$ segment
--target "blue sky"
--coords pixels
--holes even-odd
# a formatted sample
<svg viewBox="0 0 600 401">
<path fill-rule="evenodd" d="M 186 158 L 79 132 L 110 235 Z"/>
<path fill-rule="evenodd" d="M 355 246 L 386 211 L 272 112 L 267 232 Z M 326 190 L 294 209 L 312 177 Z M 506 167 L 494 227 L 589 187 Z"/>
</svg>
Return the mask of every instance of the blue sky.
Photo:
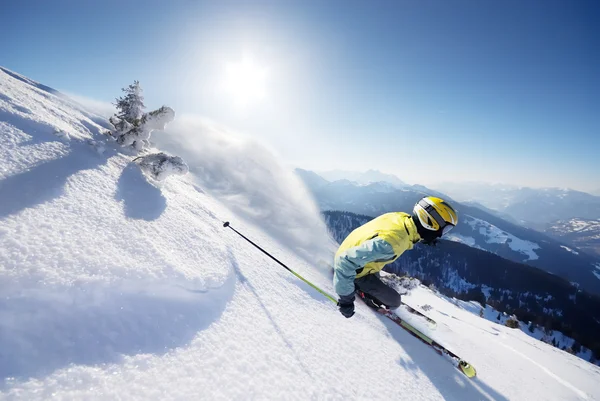
<svg viewBox="0 0 600 401">
<path fill-rule="evenodd" d="M 179 114 L 199 114 L 267 143 L 292 165 L 310 169 L 383 170 L 412 183 L 475 180 L 537 186 L 556 186 L 592 190 L 600 188 L 600 30 L 600 4 L 594 1 L 312 1 L 47 1 L 3 1 L 0 17 L 0 64 L 63 91 L 109 102 L 120 95 L 120 88 L 137 79 L 141 81 L 149 108 L 167 104 Z M 234 82 L 251 92 L 248 98 L 230 87 L 229 67 L 243 65 L 245 59 L 261 71 L 260 90 L 238 78 Z"/>
</svg>

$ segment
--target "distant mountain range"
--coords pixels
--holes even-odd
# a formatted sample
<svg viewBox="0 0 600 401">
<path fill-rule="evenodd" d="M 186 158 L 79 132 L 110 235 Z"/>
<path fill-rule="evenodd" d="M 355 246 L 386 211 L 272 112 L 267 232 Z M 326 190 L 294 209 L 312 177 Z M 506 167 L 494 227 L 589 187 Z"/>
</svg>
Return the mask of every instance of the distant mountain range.
<svg viewBox="0 0 600 401">
<path fill-rule="evenodd" d="M 600 265 L 600 258 L 581 252 L 574 253 L 568 243 L 557 240 L 537 231 L 523 227 L 505 220 L 497 213 L 492 213 L 474 206 L 458 202 L 446 195 L 421 186 L 406 186 L 400 189 L 393 188 L 383 183 L 372 183 L 368 185 L 362 185 L 346 180 L 330 182 L 313 172 L 302 170 L 296 170 L 297 175 L 302 179 L 313 194 L 321 210 L 326 211 L 344 211 L 374 217 L 387 212 L 396 211 L 411 212 L 414 205 L 421 197 L 428 195 L 436 195 L 452 201 L 462 221 L 450 234 L 448 239 L 479 249 L 494 253 L 509 260 L 530 265 L 577 283 L 586 289 L 595 293 L 600 293 L 600 279 L 596 274 L 600 271 L 595 267 Z"/>
<path fill-rule="evenodd" d="M 337 170 L 333 170 L 331 171 L 319 172 L 318 175 L 329 181 L 333 181 L 346 180 L 358 183 L 362 185 L 379 182 L 386 182 L 397 188 L 401 188 L 408 185 L 394 175 L 383 173 L 377 170 L 369 170 L 365 172 L 357 172 Z"/>
<path fill-rule="evenodd" d="M 558 220 L 567 220 L 572 218 L 587 219 L 600 219 L 600 197 L 584 192 L 560 188 L 533 188 L 481 183 L 443 183 L 436 185 L 437 189 L 460 201 L 471 201 L 480 203 L 486 207 L 508 215 L 528 227 L 544 230 L 547 224 L 551 224 Z"/>
</svg>

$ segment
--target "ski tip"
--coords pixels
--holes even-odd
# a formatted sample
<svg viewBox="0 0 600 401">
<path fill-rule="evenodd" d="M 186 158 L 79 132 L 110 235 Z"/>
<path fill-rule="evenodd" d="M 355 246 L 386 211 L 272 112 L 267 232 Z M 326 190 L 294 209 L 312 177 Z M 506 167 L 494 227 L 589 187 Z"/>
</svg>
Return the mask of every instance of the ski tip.
<svg viewBox="0 0 600 401">
<path fill-rule="evenodd" d="M 459 360 L 459 368 L 466 376 L 470 378 L 474 378 L 476 375 L 476 371 L 474 367 L 462 359 L 460 362 Z"/>
</svg>

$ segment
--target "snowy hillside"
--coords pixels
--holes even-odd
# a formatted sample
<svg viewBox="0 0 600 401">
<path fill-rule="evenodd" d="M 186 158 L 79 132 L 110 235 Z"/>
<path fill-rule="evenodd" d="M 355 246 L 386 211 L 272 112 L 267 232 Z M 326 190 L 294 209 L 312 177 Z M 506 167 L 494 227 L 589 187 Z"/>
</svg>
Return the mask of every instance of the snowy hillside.
<svg viewBox="0 0 600 401">
<path fill-rule="evenodd" d="M 600 219 L 587 219 L 574 218 L 567 220 L 559 220 L 549 225 L 544 231 L 549 235 L 560 240 L 565 241 L 579 248 L 592 254 L 600 255 Z"/>
<path fill-rule="evenodd" d="M 419 306 L 428 305 L 432 307 L 429 313 L 431 317 L 443 323 L 441 330 L 448 331 L 460 329 L 463 334 L 461 338 L 463 347 L 467 347 L 471 344 L 475 345 L 484 339 L 487 346 L 481 345 L 480 352 L 485 352 L 479 358 L 499 361 L 505 358 L 512 361 L 505 365 L 511 372 L 504 372 L 507 377 L 516 374 L 522 374 L 522 384 L 530 380 L 536 380 L 550 384 L 561 384 L 574 393 L 551 394 L 529 393 L 525 392 L 520 395 L 521 399 L 534 400 L 557 400 L 598 397 L 598 394 L 585 394 L 577 383 L 568 379 L 571 374 L 561 370 L 574 361 L 581 361 L 576 357 L 566 353 L 549 344 L 544 343 L 534 338 L 538 334 L 525 333 L 526 328 L 512 329 L 489 320 L 489 316 L 478 317 L 480 308 L 478 304 L 459 301 L 454 300 L 454 304 L 449 303 L 447 297 L 435 297 L 430 290 L 421 287 L 405 298 L 408 303 Z M 520 364 L 525 361 L 540 370 L 537 380 L 529 370 Z M 564 356 L 569 355 L 569 362 L 565 361 L 560 367 L 552 359 L 559 355 Z M 597 375 L 600 369 L 588 363 L 581 372 L 590 371 Z M 488 307 L 484 314 L 494 314 L 493 308 Z M 497 396 L 491 394 L 493 399 L 510 399 Z M 542 377 L 542 372 L 548 377 Z"/>
<path fill-rule="evenodd" d="M 539 258 L 535 251 L 541 247 L 538 244 L 531 241 L 521 239 L 500 229 L 492 224 L 465 214 L 462 222 L 469 225 L 473 230 L 479 234 L 477 238 L 484 242 L 479 245 L 475 237 L 466 237 L 459 234 L 452 233 L 447 238 L 451 240 L 464 243 L 470 246 L 476 247 L 480 249 L 485 249 L 483 244 L 499 244 L 499 246 L 507 246 L 511 250 L 523 255 L 523 261 L 534 260 Z"/>
<path fill-rule="evenodd" d="M 547 330 L 536 325 L 532 325 L 531 322 L 518 321 L 519 326 L 519 330 L 531 337 L 556 347 L 563 350 L 574 347 L 579 348 L 577 353 L 573 353 L 588 362 L 593 356 L 591 350 L 577 345 L 575 340 L 559 331 L 553 330 Z M 440 297 L 452 303 L 461 309 L 468 311 L 474 315 L 499 325 L 506 326 L 507 321 L 516 317 L 499 311 L 487 304 L 483 309 L 481 304 L 475 301 L 465 301 L 443 296 Z M 598 365 L 600 361 L 593 361 Z"/>
<path fill-rule="evenodd" d="M 398 326 L 359 304 L 356 317 L 345 320 L 331 303 L 221 225 L 224 219 L 310 280 L 332 293 L 330 278 L 317 264 L 323 258 L 331 258 L 332 245 L 316 208 L 301 186 L 265 148 L 202 121 L 175 117 L 174 123 L 151 139 L 167 150 L 179 149 L 190 166 L 191 174 L 157 183 L 143 175 L 135 163 L 101 134 L 103 120 L 34 82 L 0 72 L 0 400 L 46 400 L 286 399 L 461 400 L 600 400 L 600 368 L 521 333 L 481 319 L 420 287 L 405 298 L 411 305 L 432 305 L 431 315 L 439 322 L 435 337 L 476 366 L 479 377 L 470 381 L 435 353 Z"/>
<path fill-rule="evenodd" d="M 596 280 L 593 265 L 600 262 L 596 256 L 583 253 L 576 254 L 565 248 L 565 244 L 537 231 L 514 224 L 502 218 L 496 213 L 491 213 L 474 206 L 452 200 L 452 204 L 459 214 L 461 221 L 451 233 L 451 238 L 470 246 L 488 251 L 515 262 L 526 263 L 576 283 L 587 290 L 600 295 L 600 281 Z M 330 182 L 319 180 L 314 172 L 296 170 L 297 174 L 311 191 L 322 211 L 344 211 L 372 217 L 392 211 L 411 211 L 416 201 L 426 195 L 433 195 L 448 199 L 446 195 L 437 193 L 424 187 L 415 185 L 395 190 L 382 190 L 373 184 L 365 186 L 346 180 Z"/>
</svg>

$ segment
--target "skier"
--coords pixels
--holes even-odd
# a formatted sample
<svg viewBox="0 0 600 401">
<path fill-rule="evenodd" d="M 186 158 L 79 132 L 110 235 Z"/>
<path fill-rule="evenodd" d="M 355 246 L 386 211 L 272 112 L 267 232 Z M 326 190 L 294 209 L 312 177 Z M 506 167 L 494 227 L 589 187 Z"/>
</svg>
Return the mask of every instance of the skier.
<svg viewBox="0 0 600 401">
<path fill-rule="evenodd" d="M 380 280 L 379 273 L 384 266 L 396 260 L 404 251 L 412 249 L 415 243 L 420 241 L 425 244 L 432 245 L 443 235 L 450 231 L 458 222 L 457 213 L 448 203 L 437 197 L 427 196 L 418 201 L 414 206 L 412 216 L 402 212 L 386 213 L 372 220 L 351 232 L 341 244 L 335 256 L 333 281 L 336 292 L 339 296 L 339 312 L 347 318 L 354 316 L 354 305 L 355 293 L 364 298 L 368 305 L 378 309 L 384 307 L 395 309 L 401 305 L 401 295 Z"/>
</svg>

